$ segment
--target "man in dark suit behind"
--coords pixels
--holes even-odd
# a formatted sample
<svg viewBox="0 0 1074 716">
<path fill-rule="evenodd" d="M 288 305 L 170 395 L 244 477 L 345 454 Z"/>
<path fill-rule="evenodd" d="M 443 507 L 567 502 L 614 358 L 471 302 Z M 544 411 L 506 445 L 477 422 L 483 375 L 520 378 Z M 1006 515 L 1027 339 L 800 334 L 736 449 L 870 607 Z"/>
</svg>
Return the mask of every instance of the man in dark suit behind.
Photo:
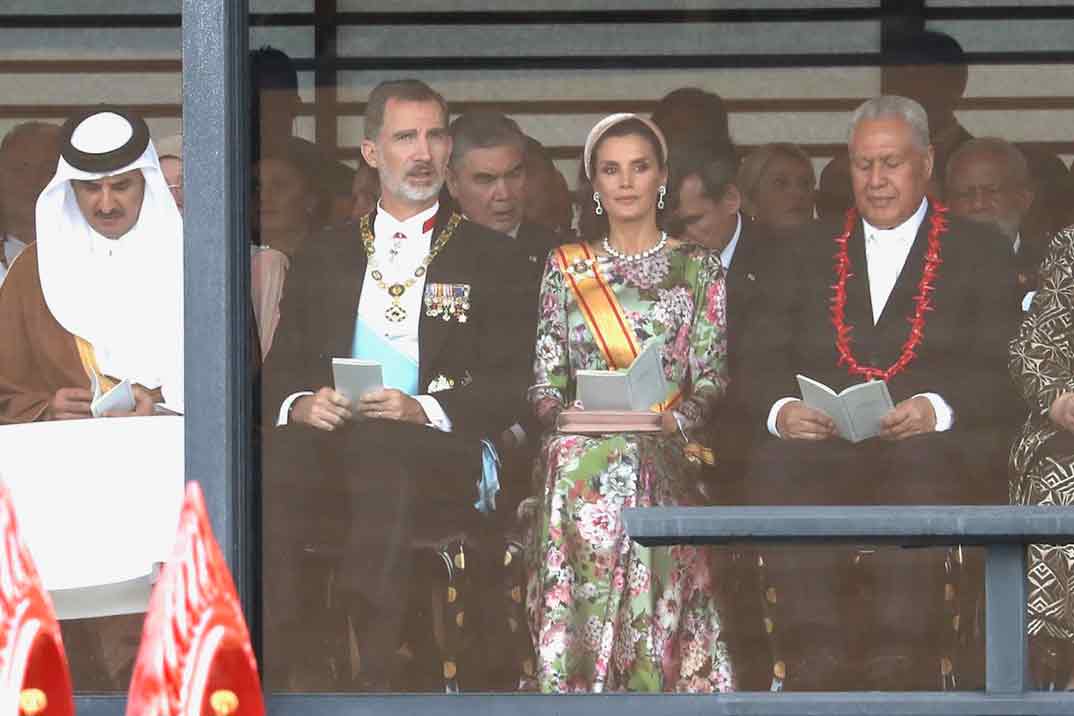
<svg viewBox="0 0 1074 716">
<path fill-rule="evenodd" d="M 314 522 L 300 540 L 338 546 L 337 588 L 355 625 L 361 662 L 360 688 L 389 689 L 412 566 L 412 538 L 429 530 L 464 529 L 480 518 L 478 484 L 483 477 L 480 439 L 503 427 L 526 384 L 525 350 L 510 327 L 517 314 L 517 291 L 501 269 L 509 259 L 501 236 L 439 207 L 438 198 L 451 148 L 447 105 L 439 94 L 415 79 L 380 84 L 369 96 L 362 152 L 366 161 L 378 171 L 382 192 L 377 209 L 354 225 L 312 239 L 296 259 L 282 306 L 277 341 L 266 368 L 266 412 L 276 415 L 279 428 L 269 435 L 265 462 L 266 504 L 289 500 L 289 510 Z M 334 388 L 330 366 L 332 357 L 375 357 L 384 364 L 385 388 L 349 400 Z M 317 654 L 298 654 L 288 649 L 291 661 L 314 658 Z M 280 555 L 269 554 L 268 573 Z M 325 498 L 313 505 L 310 494 Z"/>
<path fill-rule="evenodd" d="M 719 151 L 692 146 L 673 148 L 669 181 L 670 213 L 667 228 L 671 235 L 702 245 L 718 253 L 726 271 L 727 297 L 728 368 L 730 384 L 718 417 L 713 423 L 712 445 L 715 451 L 717 480 L 712 486 L 711 498 L 718 504 L 741 504 L 745 464 L 754 431 L 742 405 L 744 397 L 741 392 L 742 348 L 775 259 L 772 252 L 780 249 L 781 244 L 769 241 L 769 237 L 741 215 L 742 196 L 735 182 L 738 166 L 733 150 Z"/>
<path fill-rule="evenodd" d="M 532 368 L 536 339 L 538 296 L 548 253 L 560 243 L 553 231 L 524 218 L 525 201 L 529 190 L 527 167 L 527 140 L 515 122 L 501 113 L 476 111 L 460 115 L 451 123 L 452 151 L 448 167 L 446 183 L 451 196 L 467 219 L 500 233 L 508 261 L 499 269 L 514 286 L 521 300 L 516 304 L 520 311 L 510 329 L 514 335 L 512 342 L 525 346 L 526 364 Z M 506 461 L 504 476 L 512 482 L 511 496 L 497 511 L 509 521 L 518 500 L 525 497 L 541 430 L 524 395 L 519 395 L 514 420 L 504 425 L 500 435 Z"/>
<path fill-rule="evenodd" d="M 716 415 L 709 441 L 715 455 L 715 465 L 705 471 L 709 501 L 721 505 L 742 505 L 747 458 L 754 431 L 743 403 L 741 389 L 741 346 L 750 327 L 772 264 L 768 254 L 780 247 L 741 215 L 741 195 L 735 183 L 738 165 L 732 148 L 723 150 L 686 145 L 673 148 L 670 163 L 668 232 L 672 235 L 704 246 L 718 253 L 726 271 L 729 388 Z M 763 631 L 754 551 L 738 548 L 732 552 L 719 551 L 717 568 L 726 576 L 721 581 L 726 606 L 724 632 L 734 660 L 738 687 L 744 690 L 766 690 L 771 684 L 771 655 Z"/>
<path fill-rule="evenodd" d="M 755 446 L 747 483 L 748 502 L 758 505 L 954 504 L 1003 501 L 1005 483 L 995 447 L 1010 424 L 1014 399 L 1006 373 L 1006 345 L 1019 317 L 1010 297 L 1014 281 L 1002 242 L 981 234 L 991 230 L 955 219 L 925 194 L 934 163 L 926 116 L 919 104 L 901 97 L 885 96 L 868 101 L 854 113 L 849 140 L 850 168 L 856 208 L 844 227 L 822 225 L 788 251 L 745 347 L 743 385 L 753 420 L 769 432 Z M 796 551 L 770 550 L 765 559 L 771 585 L 769 602 L 779 605 L 786 687 L 797 689 L 937 689 L 948 670 L 941 667 L 943 575 L 935 550 L 881 550 L 869 555 L 852 549 L 821 548 Z M 876 376 L 886 379 L 895 407 L 883 418 L 881 436 L 854 445 L 837 437 L 832 419 L 797 399 L 796 372 L 840 390 Z M 849 264 L 845 281 L 836 270 L 844 247 Z M 859 571 L 847 572 L 848 560 L 858 561 Z"/>
</svg>

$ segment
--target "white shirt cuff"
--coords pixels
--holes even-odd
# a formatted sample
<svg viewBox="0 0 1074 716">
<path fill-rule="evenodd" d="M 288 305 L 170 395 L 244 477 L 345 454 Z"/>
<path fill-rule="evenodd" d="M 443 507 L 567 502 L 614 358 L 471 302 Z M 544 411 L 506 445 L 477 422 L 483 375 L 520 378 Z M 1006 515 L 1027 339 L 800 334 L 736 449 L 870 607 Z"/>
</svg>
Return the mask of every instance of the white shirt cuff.
<svg viewBox="0 0 1074 716">
<path fill-rule="evenodd" d="M 945 400 L 939 395 L 935 393 L 922 393 L 912 397 L 924 397 L 929 400 L 934 410 L 936 417 L 936 421 L 935 432 L 943 432 L 951 429 L 954 422 L 954 414 L 953 410 Z"/>
<path fill-rule="evenodd" d="M 1022 300 L 1021 307 L 1023 312 L 1028 312 L 1031 307 L 1033 299 L 1036 295 L 1036 291 L 1031 291 L 1026 293 Z"/>
<path fill-rule="evenodd" d="M 452 422 L 448 417 L 439 403 L 434 397 L 427 395 L 418 395 L 412 397 L 419 402 L 427 417 L 428 421 L 427 425 L 443 432 L 452 432 Z"/>
<path fill-rule="evenodd" d="M 279 411 L 276 426 L 283 426 L 289 424 L 289 413 L 293 404 L 298 398 L 310 395 L 314 395 L 314 393 L 309 391 L 301 391 L 288 396 L 283 402 Z"/>
<path fill-rule="evenodd" d="M 775 402 L 770 410 L 766 424 L 769 433 L 778 438 L 782 437 L 779 432 L 777 426 L 777 419 L 781 408 L 789 402 L 799 401 L 799 398 L 791 397 L 786 397 L 780 399 Z"/>
</svg>

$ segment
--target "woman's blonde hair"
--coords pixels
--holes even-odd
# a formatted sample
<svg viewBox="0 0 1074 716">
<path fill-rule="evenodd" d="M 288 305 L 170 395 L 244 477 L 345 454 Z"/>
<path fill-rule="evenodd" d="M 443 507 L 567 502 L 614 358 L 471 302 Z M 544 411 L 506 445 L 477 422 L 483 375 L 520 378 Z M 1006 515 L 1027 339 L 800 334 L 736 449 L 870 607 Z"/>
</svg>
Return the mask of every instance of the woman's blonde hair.
<svg viewBox="0 0 1074 716">
<path fill-rule="evenodd" d="M 780 142 L 762 145 L 745 157 L 739 168 L 737 178 L 737 186 L 742 196 L 744 208 L 748 214 L 755 215 L 756 193 L 768 164 L 778 155 L 799 161 L 808 167 L 815 185 L 817 179 L 811 158 L 796 144 Z"/>
</svg>

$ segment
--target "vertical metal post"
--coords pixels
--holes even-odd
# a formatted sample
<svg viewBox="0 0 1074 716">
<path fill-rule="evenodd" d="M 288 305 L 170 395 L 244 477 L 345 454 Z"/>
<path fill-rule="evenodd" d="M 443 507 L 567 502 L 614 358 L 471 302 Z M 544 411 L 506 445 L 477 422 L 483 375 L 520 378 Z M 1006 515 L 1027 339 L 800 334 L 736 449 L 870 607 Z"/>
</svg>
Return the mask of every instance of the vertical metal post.
<svg viewBox="0 0 1074 716">
<path fill-rule="evenodd" d="M 329 150 L 334 154 L 338 146 L 338 73 L 336 68 L 338 28 L 336 24 L 337 0 L 315 0 L 314 7 L 315 87 L 315 105 L 314 110 L 317 144 Z"/>
<path fill-rule="evenodd" d="M 988 547 L 986 567 L 986 691 L 990 694 L 1020 694 L 1025 691 L 1027 679 L 1026 611 L 1027 590 L 1026 585 L 1026 546 L 1018 543 L 994 544 Z"/>
<path fill-rule="evenodd" d="M 186 394 L 186 477 L 201 482 L 215 533 L 233 573 L 255 640 L 259 627 L 256 608 L 258 543 L 256 529 L 257 499 L 251 461 L 252 370 L 248 289 L 249 257 L 246 204 L 249 181 L 249 105 L 247 99 L 248 3 L 231 0 L 182 0 L 182 20 L 185 256 Z"/>
</svg>

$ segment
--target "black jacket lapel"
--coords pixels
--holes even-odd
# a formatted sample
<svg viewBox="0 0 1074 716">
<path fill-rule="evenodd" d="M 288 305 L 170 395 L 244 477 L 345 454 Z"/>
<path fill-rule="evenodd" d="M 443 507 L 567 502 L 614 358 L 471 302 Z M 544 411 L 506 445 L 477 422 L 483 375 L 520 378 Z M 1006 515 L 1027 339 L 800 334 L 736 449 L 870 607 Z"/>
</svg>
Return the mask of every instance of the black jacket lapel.
<svg viewBox="0 0 1074 716">
<path fill-rule="evenodd" d="M 884 351 L 898 350 L 905 340 L 908 329 L 907 319 L 914 311 L 913 301 L 922 275 L 931 211 L 924 218 L 893 288 L 877 326 L 878 333 L 886 341 Z"/>
<path fill-rule="evenodd" d="M 451 269 L 458 254 L 458 244 L 461 239 L 457 233 L 429 265 L 424 286 L 419 319 L 419 392 L 424 392 L 431 378 L 430 374 L 449 331 L 450 324 L 439 317 L 427 315 L 425 300 L 429 288 L 432 284 L 450 282 Z M 431 246 L 439 239 L 452 214 L 452 210 L 442 207 L 437 216 L 437 220 L 432 239 Z"/>
<path fill-rule="evenodd" d="M 847 296 L 845 321 L 853 327 L 852 340 L 859 341 L 872 337 L 874 325 L 865 246 L 864 230 L 860 219 L 848 242 L 848 254 L 850 261 L 852 277 L 848 279 L 846 288 Z M 836 243 L 832 242 L 832 256 L 836 253 Z M 834 258 L 832 273 L 834 280 Z"/>
<path fill-rule="evenodd" d="M 323 320 L 318 322 L 323 325 L 324 333 L 321 340 L 314 345 L 332 346 L 332 356 L 350 357 L 352 350 L 359 303 L 367 266 L 367 259 L 361 238 L 359 225 L 354 225 L 352 234 L 345 238 L 341 251 L 332 253 L 336 260 L 332 266 L 326 266 L 326 276 L 334 275 L 336 279 L 327 281 L 325 289 L 331 293 L 329 300 L 325 302 L 326 310 Z M 371 228 L 376 210 L 369 215 Z"/>
</svg>

